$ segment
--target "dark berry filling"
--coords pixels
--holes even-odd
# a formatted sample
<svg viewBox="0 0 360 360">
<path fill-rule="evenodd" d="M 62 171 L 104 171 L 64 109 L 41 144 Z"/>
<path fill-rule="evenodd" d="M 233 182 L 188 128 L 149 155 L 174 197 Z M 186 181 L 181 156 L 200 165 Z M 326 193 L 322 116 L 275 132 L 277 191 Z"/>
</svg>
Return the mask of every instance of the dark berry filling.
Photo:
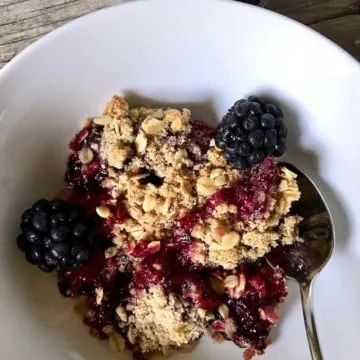
<svg viewBox="0 0 360 360">
<path fill-rule="evenodd" d="M 82 295 L 91 295 L 96 288 L 102 288 L 106 291 L 114 289 L 116 279 L 120 274 L 123 278 L 124 274 L 119 272 L 119 266 L 124 263 L 125 259 L 123 254 L 119 254 L 106 260 L 103 252 L 95 252 L 87 263 L 78 269 L 70 269 L 59 273 L 59 277 L 58 284 L 62 294 L 68 297 L 78 297 Z"/>
<path fill-rule="evenodd" d="M 314 259 L 317 259 L 319 255 L 316 250 L 311 249 L 308 245 L 304 245 L 304 243 L 298 242 L 292 245 L 283 246 L 279 246 L 271 251 L 268 256 L 270 261 L 285 270 L 288 275 L 296 279 L 303 281 L 307 279 L 313 269 L 313 265 Z"/>
<path fill-rule="evenodd" d="M 119 254 L 106 260 L 102 251 L 93 255 L 87 264 L 80 268 L 58 273 L 58 284 L 59 290 L 64 296 L 75 298 L 82 296 L 86 296 L 86 305 L 88 310 L 84 317 L 84 323 L 89 326 L 93 335 L 104 339 L 108 337 L 104 332 L 104 327 L 108 325 L 117 326 L 116 307 L 129 297 L 129 286 L 131 278 L 131 268 L 125 255 Z M 97 304 L 95 290 L 100 287 L 104 292 L 104 296 L 101 304 Z M 119 266 L 125 266 L 126 271 L 122 273 L 119 271 Z"/>
<path fill-rule="evenodd" d="M 81 130 L 69 144 L 69 148 L 73 153 L 69 156 L 67 170 L 65 176 L 65 180 L 69 187 L 85 194 L 88 192 L 95 192 L 99 189 L 99 184 L 107 175 L 104 167 L 102 166 L 98 152 L 99 152 L 102 130 L 101 126 L 91 125 Z M 92 159 L 87 163 L 82 163 L 79 156 L 80 150 L 86 148 L 90 150 L 92 154 Z"/>
<path fill-rule="evenodd" d="M 157 284 L 161 283 L 164 288 L 170 292 L 177 294 L 186 300 L 190 301 L 199 308 L 210 310 L 216 309 L 219 305 L 219 300 L 216 294 L 212 288 L 209 280 L 210 276 L 208 270 L 204 269 L 199 269 L 194 263 L 190 263 L 187 258 L 182 257 L 183 249 L 180 249 L 172 243 L 167 243 L 163 241 L 164 245 L 157 253 L 149 256 L 145 259 L 137 266 L 134 277 L 133 284 L 134 288 L 142 288 L 147 287 L 151 284 Z"/>
<path fill-rule="evenodd" d="M 113 228 L 113 225 L 117 223 L 122 223 L 127 217 L 127 212 L 125 207 L 122 202 L 122 199 L 118 199 L 118 200 L 115 205 L 108 205 L 111 211 L 111 215 L 107 220 L 107 225 L 109 228 Z"/>
<path fill-rule="evenodd" d="M 206 122 L 199 120 L 191 120 L 191 128 L 190 139 L 191 143 L 197 146 L 200 150 L 200 154 L 196 153 L 192 154 L 195 161 L 201 161 L 202 157 L 205 155 L 209 148 L 210 141 L 214 137 L 215 133 L 215 129 L 207 124 Z M 191 146 L 188 147 L 191 153 Z"/>
<path fill-rule="evenodd" d="M 220 295 L 222 304 L 225 304 L 228 308 L 229 313 L 225 319 L 221 316 L 216 320 L 212 324 L 213 329 L 221 333 L 241 347 L 251 347 L 261 354 L 267 345 L 266 340 L 272 327 L 277 321 L 276 307 L 283 301 L 287 294 L 285 274 L 279 269 L 274 269 L 265 262 L 260 260 L 255 263 L 241 265 L 236 271 L 242 274 L 246 282 L 246 286 L 240 295 L 236 295 L 232 296 L 228 293 Z M 224 277 L 226 274 L 219 272 L 215 275 Z"/>
</svg>

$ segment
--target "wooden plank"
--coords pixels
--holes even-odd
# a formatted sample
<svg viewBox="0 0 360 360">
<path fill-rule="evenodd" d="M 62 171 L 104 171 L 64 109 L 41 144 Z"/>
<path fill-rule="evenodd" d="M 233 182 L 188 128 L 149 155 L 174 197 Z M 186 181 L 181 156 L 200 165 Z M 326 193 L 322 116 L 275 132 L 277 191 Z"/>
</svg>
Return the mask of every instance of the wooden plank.
<svg viewBox="0 0 360 360">
<path fill-rule="evenodd" d="M 311 24 L 337 17 L 358 13 L 360 13 L 360 0 L 304 0 L 300 1 L 292 0 L 268 0 L 266 7 L 280 13 L 293 18 L 305 24 Z"/>
<path fill-rule="evenodd" d="M 99 9 L 124 2 L 124 0 L 27 0 L 0 0 L 0 64 L 4 64 L 24 48 L 45 34 L 73 19 Z"/>
<path fill-rule="evenodd" d="M 358 59 L 360 59 L 360 0 L 305 0 L 301 1 L 287 0 L 269 0 L 266 7 L 295 19 L 310 26 L 338 44 Z"/>
<path fill-rule="evenodd" d="M 358 15 L 350 15 L 324 21 L 318 23 L 311 26 L 316 30 L 323 34 L 337 43 L 351 54 L 360 60 L 360 14 Z"/>
<path fill-rule="evenodd" d="M 75 18 L 101 8 L 131 0 L 0 0 L 0 68 L 15 55 L 29 44 L 61 25 Z M 360 56 L 359 49 L 360 20 L 356 13 L 360 14 L 360 0 L 268 0 L 267 7 L 303 22 L 304 23 L 313 25 L 315 29 L 321 32 L 341 45 L 355 56 Z"/>
</svg>

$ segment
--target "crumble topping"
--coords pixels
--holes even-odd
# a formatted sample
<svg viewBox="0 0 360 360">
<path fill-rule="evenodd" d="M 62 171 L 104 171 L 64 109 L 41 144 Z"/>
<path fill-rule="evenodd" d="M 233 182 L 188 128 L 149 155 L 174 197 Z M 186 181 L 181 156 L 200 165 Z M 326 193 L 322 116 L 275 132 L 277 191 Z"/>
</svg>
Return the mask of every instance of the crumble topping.
<svg viewBox="0 0 360 360">
<path fill-rule="evenodd" d="M 223 203 L 216 208 L 211 217 L 196 224 L 192 231 L 191 235 L 206 244 L 208 248 L 208 265 L 221 266 L 225 269 L 233 269 L 243 260 L 255 260 L 262 257 L 274 247 L 280 243 L 289 245 L 298 239 L 297 227 L 302 218 L 294 216 L 286 216 L 290 209 L 292 202 L 300 199 L 300 193 L 296 181 L 296 175 L 284 168 L 281 169 L 281 180 L 279 188 L 271 197 L 268 211 L 264 214 L 263 219 L 254 221 L 246 224 L 243 221 L 235 222 L 233 216 L 237 211 L 234 205 Z M 206 263 L 206 259 L 202 258 L 202 263 Z M 204 252 L 199 246 L 199 251 Z"/>
<path fill-rule="evenodd" d="M 283 245 L 290 245 L 294 243 L 294 239 L 298 239 L 298 226 L 299 224 L 302 220 L 302 218 L 298 216 L 289 216 L 285 218 L 284 219 L 283 223 L 279 226 L 279 231 L 282 236 L 281 240 Z"/>
<path fill-rule="evenodd" d="M 131 109 L 122 98 L 115 96 L 105 110 L 104 115 L 94 119 L 95 124 L 103 126 L 100 150 L 101 158 L 108 168 L 108 177 L 104 179 L 102 185 L 110 190 L 114 199 L 121 198 L 127 210 L 129 217 L 124 223 L 115 225 L 115 233 L 118 238 L 115 242 L 119 245 L 123 240 L 127 243 L 132 240 L 159 238 L 164 236 L 171 227 L 173 221 L 198 206 L 202 205 L 208 197 L 220 189 L 231 184 L 240 177 L 240 173 L 229 166 L 220 150 L 213 145 L 204 158 L 202 162 L 195 161 L 194 155 L 201 152 L 197 145 L 191 142 L 189 135 L 192 129 L 189 110 L 168 109 L 139 107 Z M 156 178 L 156 184 L 145 180 L 151 176 Z"/>
<path fill-rule="evenodd" d="M 171 230 L 173 222 L 192 210 L 205 204 L 208 198 L 223 188 L 229 187 L 242 178 L 243 174 L 229 165 L 221 150 L 217 148 L 212 139 L 209 149 L 200 162 L 195 160 L 193 156 L 195 146 L 188 137 L 191 132 L 191 115 L 189 109 L 130 108 L 124 99 L 115 96 L 107 106 L 103 115 L 93 120 L 98 125 L 104 126 L 100 147 L 100 155 L 108 170 L 108 176 L 103 182 L 103 186 L 110 189 L 114 199 L 120 199 L 125 207 L 129 216 L 123 223 L 114 225 L 115 243 L 118 247 L 126 246 L 133 241 L 161 239 Z M 222 266 L 226 269 L 235 268 L 240 261 L 247 259 L 254 260 L 261 257 L 280 242 L 288 243 L 296 239 L 296 228 L 298 221 L 286 221 L 287 231 L 279 229 L 280 223 L 289 211 L 292 202 L 298 200 L 300 195 L 296 182 L 295 175 L 286 169 L 282 169 L 280 186 L 271 196 L 268 210 L 261 220 L 255 220 L 246 224 L 240 221 L 234 222 L 235 205 L 219 204 L 211 217 L 195 225 L 191 235 L 205 244 L 205 248 L 198 245 L 199 254 L 193 253 L 196 261 L 213 266 Z"/>
<path fill-rule="evenodd" d="M 189 110 L 138 108 L 130 109 L 124 100 L 115 96 L 105 111 L 105 116 L 114 116 L 110 122 L 105 125 L 101 142 L 101 157 L 109 166 L 115 168 L 109 171 L 109 178 L 104 180 L 103 185 L 111 189 L 114 198 L 122 197 L 126 208 L 130 216 L 128 220 L 115 229 L 119 237 L 123 231 L 128 235 L 136 232 L 135 240 L 163 236 L 171 223 L 180 213 L 184 213 L 196 205 L 196 195 L 193 188 L 195 177 L 191 170 L 193 163 L 189 158 L 185 147 L 188 133 L 191 129 L 189 124 L 190 114 Z M 157 184 L 145 181 L 149 176 L 156 176 Z"/>
<path fill-rule="evenodd" d="M 133 313 L 129 318 L 129 324 L 128 337 L 131 342 L 138 345 L 143 353 L 156 352 L 160 352 L 167 355 L 173 347 L 179 347 L 193 342 L 198 339 L 203 335 L 205 327 L 205 320 L 201 315 L 198 310 L 189 304 L 185 304 L 182 300 L 172 294 L 166 295 L 164 289 L 160 286 L 152 286 L 137 296 L 134 306 Z"/>
</svg>

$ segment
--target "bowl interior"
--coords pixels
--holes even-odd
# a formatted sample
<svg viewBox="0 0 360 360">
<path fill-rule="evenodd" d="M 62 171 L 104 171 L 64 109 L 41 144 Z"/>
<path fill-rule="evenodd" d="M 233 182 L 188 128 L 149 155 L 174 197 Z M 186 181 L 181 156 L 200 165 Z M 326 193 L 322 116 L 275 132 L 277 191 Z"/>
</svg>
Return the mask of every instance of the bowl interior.
<svg viewBox="0 0 360 360">
<path fill-rule="evenodd" d="M 360 69 L 356 62 L 331 43 L 296 23 L 264 10 L 225 1 L 183 0 L 137 2 L 99 12 L 77 21 L 44 38 L 2 71 L 0 77 L 0 267 L 2 276 L 0 316 L 3 320 L 0 325 L 1 356 L 5 359 L 94 360 L 105 356 L 109 359 L 119 358 L 109 351 L 106 345 L 90 337 L 79 319 L 72 311 L 74 303 L 60 298 L 57 291 L 55 277 L 43 274 L 27 264 L 15 246 L 19 217 L 24 208 L 40 197 L 52 197 L 63 185 L 68 141 L 80 127 L 84 118 L 98 114 L 106 100 L 114 93 L 123 93 L 132 104 L 166 104 L 191 107 L 194 116 L 214 123 L 236 99 L 255 93 L 276 100 L 284 109 L 290 134 L 287 159 L 312 175 L 324 192 L 334 217 L 338 242 L 335 256 L 319 279 L 316 301 L 319 329 L 326 334 L 324 354 L 330 359 L 340 358 L 355 340 L 356 330 L 351 328 L 360 318 L 349 311 L 342 312 L 338 307 L 353 309 L 360 300 L 359 289 L 347 285 L 360 282 L 353 274 L 359 270 L 357 258 L 360 254 L 359 225 L 355 220 L 360 194 L 358 187 L 360 171 L 354 167 L 360 111 L 356 101 L 360 96 Z M 309 356 L 296 292 L 292 289 L 283 311 L 284 316 L 279 327 L 273 334 L 275 344 L 269 348 L 263 359 L 284 359 L 303 360 Z M 195 360 L 240 357 L 239 351 L 232 345 L 210 346 L 210 340 L 204 339 L 193 353 L 178 353 L 173 359 L 191 359 Z M 333 289 L 334 279 L 339 279 L 338 291 L 348 294 L 342 299 L 328 298 L 328 289 Z M 349 329 L 349 337 L 339 340 L 333 326 L 334 316 L 338 326 Z M 348 274 L 342 282 L 340 272 Z"/>
</svg>

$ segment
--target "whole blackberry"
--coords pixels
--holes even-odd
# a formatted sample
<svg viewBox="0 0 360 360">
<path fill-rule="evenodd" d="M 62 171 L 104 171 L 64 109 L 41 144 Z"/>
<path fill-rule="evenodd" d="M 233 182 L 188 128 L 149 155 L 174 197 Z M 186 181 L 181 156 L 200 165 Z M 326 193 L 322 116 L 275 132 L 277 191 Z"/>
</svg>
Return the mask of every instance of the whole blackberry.
<svg viewBox="0 0 360 360">
<path fill-rule="evenodd" d="M 223 150 L 226 157 L 231 164 L 238 169 L 246 169 L 263 161 L 266 156 L 270 156 L 279 157 L 283 155 L 286 149 L 286 143 L 287 129 L 283 121 L 283 113 L 277 105 L 268 103 L 256 96 L 252 96 L 247 99 L 238 100 L 229 110 L 222 120 L 217 129 L 215 140 L 216 145 Z"/>
<path fill-rule="evenodd" d="M 54 270 L 62 270 L 72 268 L 76 268 L 88 261 L 91 238 L 92 228 L 91 224 L 84 214 L 81 209 L 76 206 L 57 199 L 50 201 L 41 199 L 23 213 L 21 218 L 20 227 L 22 232 L 17 238 L 17 244 L 20 250 L 25 253 L 25 257 L 29 263 L 36 265 L 44 272 L 50 272 Z"/>
</svg>

